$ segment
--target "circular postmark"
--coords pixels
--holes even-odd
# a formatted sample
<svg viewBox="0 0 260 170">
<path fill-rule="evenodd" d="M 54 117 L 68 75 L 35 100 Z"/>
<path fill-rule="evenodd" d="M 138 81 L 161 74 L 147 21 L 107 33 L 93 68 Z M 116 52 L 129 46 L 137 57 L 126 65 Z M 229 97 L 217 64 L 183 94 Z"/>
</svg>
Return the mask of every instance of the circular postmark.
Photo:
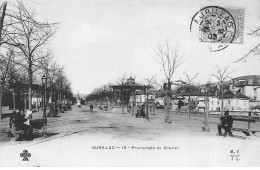
<svg viewBox="0 0 260 170">
<path fill-rule="evenodd" d="M 193 28 L 195 24 L 197 28 L 198 26 L 199 36 L 199 41 L 201 42 L 212 43 L 210 49 L 212 51 L 217 51 L 225 49 L 229 44 L 231 44 L 235 37 L 236 33 L 236 24 L 234 19 L 232 15 L 225 9 L 221 7 L 215 6 L 208 6 L 199 10 L 193 17 L 190 26 L 190 31 L 192 31 L 192 26 Z"/>
</svg>

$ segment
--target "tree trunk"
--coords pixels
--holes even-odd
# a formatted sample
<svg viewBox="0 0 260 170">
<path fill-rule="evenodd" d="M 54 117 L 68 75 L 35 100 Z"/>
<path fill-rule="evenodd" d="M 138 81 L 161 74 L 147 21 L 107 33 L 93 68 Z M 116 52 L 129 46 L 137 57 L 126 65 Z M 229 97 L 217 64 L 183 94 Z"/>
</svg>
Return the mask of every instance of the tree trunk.
<svg viewBox="0 0 260 170">
<path fill-rule="evenodd" d="M 123 95 L 123 90 L 121 88 L 121 104 L 122 110 L 122 114 L 124 114 L 124 108 Z"/>
<path fill-rule="evenodd" d="M 3 83 L 2 85 L 0 81 L 0 119 L 2 119 L 2 103 L 3 89 Z"/>
<path fill-rule="evenodd" d="M 53 104 L 54 106 L 53 101 L 53 90 L 51 86 L 51 106 L 50 107 L 51 117 L 53 117 Z"/>
<path fill-rule="evenodd" d="M 46 99 L 47 101 L 46 96 L 46 88 L 47 84 L 45 82 L 44 87 L 44 94 L 43 107 L 43 120 L 45 120 L 45 124 L 47 125 L 47 121 L 46 112 Z"/>
<path fill-rule="evenodd" d="M 148 97 L 149 97 L 147 92 L 146 96 L 146 100 L 147 98 L 146 103 L 146 119 L 149 120 L 149 116 L 148 105 Z"/>
<path fill-rule="evenodd" d="M 14 111 L 16 111 L 15 98 L 15 90 L 14 89 L 12 90 L 13 94 L 13 107 Z"/>
<path fill-rule="evenodd" d="M 57 102 L 58 98 L 58 93 L 57 92 L 59 91 L 55 90 L 54 93 L 54 97 L 55 95 L 54 100 L 54 115 L 56 116 L 58 112 Z"/>
<path fill-rule="evenodd" d="M 167 94 L 166 99 L 166 112 L 165 123 L 169 123 L 170 122 L 169 113 L 169 108 L 170 102 L 169 101 L 169 97 Z"/>
<path fill-rule="evenodd" d="M 28 73 L 29 77 L 29 90 L 28 95 L 29 101 L 28 106 L 29 104 L 29 110 L 32 111 L 32 76 L 33 76 L 32 72 L 32 68 L 30 67 L 32 67 L 30 63 L 29 64 L 29 69 Z"/>
<path fill-rule="evenodd" d="M 131 104 L 131 109 L 132 117 L 134 114 L 134 104 L 135 100 L 134 102 L 134 97 L 133 95 L 132 106 Z"/>
<path fill-rule="evenodd" d="M 155 101 L 154 100 L 153 107 L 153 115 L 155 115 L 155 111 L 156 107 L 155 105 Z"/>
<path fill-rule="evenodd" d="M 223 116 L 224 115 L 223 112 L 223 92 L 224 94 L 223 86 L 223 82 L 221 85 L 221 115 Z"/>
<path fill-rule="evenodd" d="M 204 117 L 203 125 L 202 130 L 204 131 L 208 131 L 209 132 L 210 131 L 208 119 L 209 111 L 209 100 L 207 95 L 205 102 L 206 102 L 205 105 L 206 103 L 205 107 L 206 105 L 206 111 Z"/>
<path fill-rule="evenodd" d="M 38 113 L 39 111 L 39 110 L 38 106 L 39 108 L 38 103 L 38 94 L 36 100 L 37 100 L 36 103 L 36 107 Z"/>
</svg>

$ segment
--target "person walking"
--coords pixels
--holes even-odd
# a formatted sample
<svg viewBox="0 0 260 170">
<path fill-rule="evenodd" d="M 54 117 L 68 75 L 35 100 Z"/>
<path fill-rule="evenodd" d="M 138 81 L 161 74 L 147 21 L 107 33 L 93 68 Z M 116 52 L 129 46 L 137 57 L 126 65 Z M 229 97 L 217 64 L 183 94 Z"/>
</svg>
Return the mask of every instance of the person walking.
<svg viewBox="0 0 260 170">
<path fill-rule="evenodd" d="M 93 104 L 91 103 L 89 107 L 90 107 L 90 112 L 92 112 L 93 108 Z"/>
</svg>

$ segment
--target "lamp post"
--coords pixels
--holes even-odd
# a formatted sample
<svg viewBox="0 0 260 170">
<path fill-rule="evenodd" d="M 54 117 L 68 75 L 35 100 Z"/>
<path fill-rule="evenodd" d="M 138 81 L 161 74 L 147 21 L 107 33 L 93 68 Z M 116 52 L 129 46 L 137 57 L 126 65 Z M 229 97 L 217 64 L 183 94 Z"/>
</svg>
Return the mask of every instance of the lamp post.
<svg viewBox="0 0 260 170">
<path fill-rule="evenodd" d="M 42 80 L 42 84 L 44 89 L 44 93 L 43 106 L 43 119 L 46 120 L 47 120 L 46 113 L 46 95 L 47 81 L 47 76 L 44 74 L 41 79 Z"/>
<path fill-rule="evenodd" d="M 52 88 L 53 84 L 53 81 L 54 77 L 48 77 L 50 78 L 51 86 L 51 102 L 50 107 L 51 117 L 53 117 L 53 86 Z"/>
</svg>

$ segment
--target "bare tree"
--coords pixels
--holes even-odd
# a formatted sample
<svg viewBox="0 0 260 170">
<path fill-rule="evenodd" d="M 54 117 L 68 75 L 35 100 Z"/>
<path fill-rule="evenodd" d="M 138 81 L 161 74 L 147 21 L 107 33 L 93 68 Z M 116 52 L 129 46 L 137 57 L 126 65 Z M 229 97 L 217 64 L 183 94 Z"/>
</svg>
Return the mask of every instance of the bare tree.
<svg viewBox="0 0 260 170">
<path fill-rule="evenodd" d="M 204 119 L 202 123 L 203 124 L 202 131 L 207 131 L 209 132 L 210 130 L 208 118 L 209 116 L 209 93 L 211 86 L 210 80 L 204 87 L 204 89 L 206 93 L 205 106 L 205 110 Z"/>
<path fill-rule="evenodd" d="M 191 87 L 194 83 L 194 79 L 198 76 L 198 74 L 197 72 L 194 76 L 190 77 L 187 72 L 185 73 L 187 81 L 186 82 L 188 86 L 188 116 L 190 120 L 190 99 L 191 91 Z"/>
<path fill-rule="evenodd" d="M 235 61 L 235 63 L 244 61 L 245 62 L 250 55 L 260 56 L 260 42 L 258 43 L 251 49 L 250 49 L 248 53 L 247 53 L 242 57 Z M 260 26 L 258 26 L 258 27 L 252 30 L 248 33 L 248 35 L 256 37 L 259 37 L 260 35 Z"/>
<path fill-rule="evenodd" d="M 228 81 L 226 80 L 231 79 L 230 74 L 231 74 L 235 71 L 230 71 L 229 68 L 229 66 L 225 66 L 222 68 L 221 68 L 218 66 L 216 66 L 215 69 L 215 73 L 214 73 L 210 75 L 214 77 L 219 81 L 221 88 L 220 86 L 221 96 L 221 113 L 223 116 L 223 105 L 224 89 L 224 85 L 225 81 Z"/>
<path fill-rule="evenodd" d="M 58 108 L 61 109 L 63 102 L 62 102 L 64 95 L 63 96 L 64 92 L 64 89 L 65 85 L 68 81 L 65 74 L 64 69 L 64 67 L 57 66 L 57 68 L 55 72 L 54 73 L 55 78 L 54 78 L 53 82 L 54 82 L 53 84 L 53 88 L 57 89 L 53 92 L 55 92 L 55 97 L 54 104 L 55 110 L 57 113 L 58 109 L 57 111 Z"/>
<path fill-rule="evenodd" d="M 146 85 L 152 87 L 149 89 L 153 90 L 157 90 L 155 89 L 158 85 L 158 83 L 156 79 L 156 75 L 154 75 L 150 77 L 145 79 L 145 83 Z"/>
<path fill-rule="evenodd" d="M 162 66 L 163 72 L 164 70 L 164 75 L 167 80 L 168 87 L 167 91 L 166 102 L 166 114 L 165 123 L 171 123 L 171 121 L 169 115 L 170 102 L 171 84 L 171 80 L 176 70 L 183 62 L 183 55 L 180 55 L 178 51 L 177 47 L 173 48 L 170 47 L 167 41 L 165 45 L 161 44 L 158 44 L 157 49 L 155 52 L 157 54 L 158 60 L 155 60 Z"/>
<path fill-rule="evenodd" d="M 55 60 L 54 61 L 54 56 L 52 51 L 51 50 L 47 52 L 46 55 L 43 60 L 41 65 L 42 65 L 43 74 L 46 75 L 47 79 L 47 82 L 50 88 L 50 96 L 49 94 L 51 100 L 50 112 L 51 117 L 55 116 L 54 115 L 54 107 L 52 107 L 56 104 L 54 104 L 53 95 L 53 84 L 55 76 L 56 75 L 59 68 Z M 46 113 L 43 113 L 43 117 L 46 118 Z M 44 104 L 47 105 L 47 103 Z"/>
<path fill-rule="evenodd" d="M 6 15 L 6 22 L 5 26 L 6 34 L 5 38 L 7 39 L 6 44 L 14 46 L 16 49 L 17 56 L 16 63 L 20 65 L 26 69 L 28 74 L 29 80 L 29 109 L 32 110 L 31 102 L 32 104 L 32 93 L 33 73 L 37 70 L 41 68 L 41 63 L 45 56 L 44 53 L 47 44 L 56 31 L 56 24 L 54 24 L 39 22 L 35 19 L 35 11 L 31 9 L 28 10 L 23 4 L 22 2 L 18 2 L 17 6 L 14 6 L 14 10 L 10 11 Z"/>
<path fill-rule="evenodd" d="M 145 79 L 147 88 L 145 91 L 146 95 L 146 117 L 148 121 L 149 119 L 149 112 L 148 107 L 149 103 L 148 103 L 149 101 L 148 96 L 149 98 L 149 93 L 150 93 L 154 94 L 156 90 L 156 86 L 158 85 L 156 78 L 156 77 L 154 74 L 152 77 L 148 78 Z M 153 111 L 153 116 L 155 113 L 155 102 L 152 109 Z"/>
</svg>

